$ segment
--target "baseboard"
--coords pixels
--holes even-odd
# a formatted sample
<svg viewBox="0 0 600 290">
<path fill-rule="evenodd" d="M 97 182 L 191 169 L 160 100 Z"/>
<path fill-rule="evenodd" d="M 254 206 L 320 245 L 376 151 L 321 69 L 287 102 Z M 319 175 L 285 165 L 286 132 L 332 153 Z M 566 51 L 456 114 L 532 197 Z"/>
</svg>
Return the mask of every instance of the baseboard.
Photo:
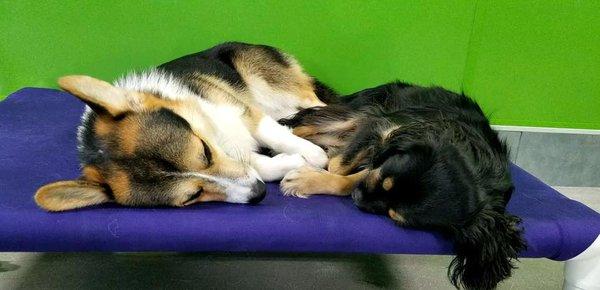
<svg viewBox="0 0 600 290">
<path fill-rule="evenodd" d="M 600 135 L 600 130 L 590 129 L 585 129 L 563 128 L 541 127 L 520 126 L 502 125 L 492 125 L 492 129 L 493 128 L 498 131 L 526 132 L 545 133 L 571 134 L 596 135 Z"/>
</svg>

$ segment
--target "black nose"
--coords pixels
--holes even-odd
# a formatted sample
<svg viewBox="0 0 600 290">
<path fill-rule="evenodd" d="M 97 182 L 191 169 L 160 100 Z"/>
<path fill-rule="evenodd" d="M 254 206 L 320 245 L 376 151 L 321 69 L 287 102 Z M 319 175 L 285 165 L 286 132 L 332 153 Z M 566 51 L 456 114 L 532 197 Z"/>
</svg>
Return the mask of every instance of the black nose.
<svg viewBox="0 0 600 290">
<path fill-rule="evenodd" d="M 266 187 L 265 183 L 261 181 L 257 181 L 252 187 L 252 191 L 254 194 L 254 196 L 250 198 L 248 202 L 251 204 L 256 204 L 262 201 L 266 195 Z"/>
</svg>

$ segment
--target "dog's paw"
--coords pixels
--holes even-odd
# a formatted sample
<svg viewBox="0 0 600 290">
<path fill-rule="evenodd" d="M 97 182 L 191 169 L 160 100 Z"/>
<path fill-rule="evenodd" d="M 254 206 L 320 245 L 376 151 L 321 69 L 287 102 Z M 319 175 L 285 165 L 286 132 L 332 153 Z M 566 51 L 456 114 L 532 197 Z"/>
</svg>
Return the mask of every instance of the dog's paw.
<svg viewBox="0 0 600 290">
<path fill-rule="evenodd" d="M 307 160 L 301 155 L 297 153 L 292 154 L 282 153 L 272 157 L 272 161 L 274 162 L 275 166 L 274 165 L 276 171 L 282 172 L 282 176 L 291 171 L 302 167 L 307 165 Z"/>
<path fill-rule="evenodd" d="M 297 153 L 292 154 L 282 153 L 272 157 L 262 155 L 258 155 L 253 156 L 252 163 L 253 167 L 258 173 L 262 180 L 266 182 L 280 180 L 289 172 L 295 169 L 297 169 L 308 164 L 304 157 Z"/>
<path fill-rule="evenodd" d="M 315 182 L 319 183 L 318 182 L 322 176 L 324 171 L 323 169 L 316 168 L 308 166 L 303 166 L 286 174 L 280 184 L 280 188 L 284 195 L 289 196 L 293 196 L 297 197 L 306 198 L 311 194 L 318 193 L 315 187 Z"/>
<path fill-rule="evenodd" d="M 320 147 L 308 141 L 307 141 L 300 145 L 303 145 L 299 149 L 297 153 L 303 156 L 309 164 L 315 167 L 320 168 L 325 168 L 328 162 L 328 157 L 325 151 Z"/>
</svg>

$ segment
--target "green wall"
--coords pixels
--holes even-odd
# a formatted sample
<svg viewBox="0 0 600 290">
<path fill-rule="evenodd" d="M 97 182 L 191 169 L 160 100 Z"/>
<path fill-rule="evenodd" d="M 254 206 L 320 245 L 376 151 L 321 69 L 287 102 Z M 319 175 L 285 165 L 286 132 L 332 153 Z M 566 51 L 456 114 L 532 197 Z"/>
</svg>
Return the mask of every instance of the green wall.
<svg viewBox="0 0 600 290">
<path fill-rule="evenodd" d="M 0 0 L 0 99 L 23 86 L 54 87 L 56 78 L 66 74 L 86 74 L 110 80 L 132 69 L 148 67 L 229 40 L 269 44 L 283 49 L 297 56 L 308 71 L 340 91 L 346 93 L 396 79 L 401 79 L 421 84 L 438 84 L 456 91 L 463 90 L 481 102 L 495 124 L 587 128 L 600 129 L 600 1 L 485 1 L 481 0 L 445 1 L 289 1 L 11 1 Z"/>
</svg>

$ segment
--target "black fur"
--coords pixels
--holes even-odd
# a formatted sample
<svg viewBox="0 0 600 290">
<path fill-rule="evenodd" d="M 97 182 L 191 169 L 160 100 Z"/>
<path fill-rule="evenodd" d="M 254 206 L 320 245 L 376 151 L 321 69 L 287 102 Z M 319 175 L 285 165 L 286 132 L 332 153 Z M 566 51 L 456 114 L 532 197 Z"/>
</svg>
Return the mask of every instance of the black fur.
<svg viewBox="0 0 600 290">
<path fill-rule="evenodd" d="M 235 67 L 234 60 L 240 53 L 249 50 L 259 50 L 271 65 L 286 68 L 290 67 L 290 61 L 285 54 L 272 46 L 264 45 L 251 44 L 239 42 L 226 42 L 203 51 L 187 55 L 165 63 L 156 68 L 164 70 L 184 80 L 189 89 L 198 94 L 202 95 L 198 87 L 192 85 L 198 73 L 213 76 L 226 82 L 233 87 L 241 89 L 247 86 Z M 316 79 L 313 79 L 315 92 L 319 99 L 327 104 L 336 103 L 338 94 L 328 86 Z M 266 72 L 261 76 L 268 81 L 272 81 L 276 82 L 280 76 L 271 72 Z"/>
<path fill-rule="evenodd" d="M 236 70 L 233 63 L 236 51 L 250 45 L 239 43 L 224 43 L 204 51 L 184 56 L 168 62 L 157 67 L 172 73 L 176 76 L 183 79 L 193 79 L 195 73 L 200 72 L 203 74 L 211 75 L 225 81 L 230 85 L 237 88 L 244 88 L 245 84 L 242 78 Z M 196 93 L 200 93 L 193 85 L 188 87 Z"/>
<path fill-rule="evenodd" d="M 366 168 L 373 173 L 352 193 L 355 204 L 363 210 L 386 215 L 390 209 L 401 215 L 404 220 L 400 222 L 402 226 L 441 230 L 454 240 L 456 255 L 449 268 L 449 278 L 454 285 L 470 289 L 490 289 L 509 276 L 514 266 L 512 262 L 525 247 L 521 230 L 518 226 L 519 218 L 504 211 L 513 190 L 510 174 L 507 147 L 493 130 L 478 104 L 466 96 L 435 87 L 427 88 L 399 82 L 395 82 L 359 92 L 339 99 L 339 104 L 325 107 L 303 110 L 293 117 L 280 122 L 292 126 L 313 126 L 324 129 L 332 122 L 354 120 L 355 125 L 345 136 L 339 132 L 320 132 L 320 134 L 335 134 L 343 137 L 344 145 L 339 153 L 347 164 L 362 152 L 367 152 L 354 171 Z M 389 190 L 383 189 L 383 180 L 387 178 L 393 179 L 393 187 Z M 319 144 L 318 134 L 307 139 Z"/>
<path fill-rule="evenodd" d="M 331 104 L 339 102 L 338 101 L 338 93 L 336 92 L 331 88 L 322 82 L 314 78 L 315 93 L 320 100 L 327 104 Z"/>
</svg>

